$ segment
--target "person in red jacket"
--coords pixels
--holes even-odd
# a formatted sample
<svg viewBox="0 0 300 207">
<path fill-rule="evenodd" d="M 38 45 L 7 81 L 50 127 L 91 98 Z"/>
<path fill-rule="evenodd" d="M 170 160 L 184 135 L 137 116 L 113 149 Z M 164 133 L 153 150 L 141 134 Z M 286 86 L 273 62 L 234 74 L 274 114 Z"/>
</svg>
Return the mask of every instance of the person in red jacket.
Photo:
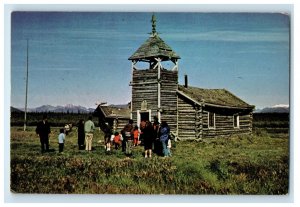
<svg viewBox="0 0 300 207">
<path fill-rule="evenodd" d="M 138 145 L 139 133 L 140 135 L 139 131 L 138 126 L 135 126 L 133 133 L 134 141 L 134 146 L 137 146 Z"/>
<path fill-rule="evenodd" d="M 121 141 L 121 135 L 117 132 L 115 132 L 113 140 L 113 144 L 114 144 L 116 150 L 118 150 L 119 146 L 120 147 L 122 139 Z"/>
</svg>

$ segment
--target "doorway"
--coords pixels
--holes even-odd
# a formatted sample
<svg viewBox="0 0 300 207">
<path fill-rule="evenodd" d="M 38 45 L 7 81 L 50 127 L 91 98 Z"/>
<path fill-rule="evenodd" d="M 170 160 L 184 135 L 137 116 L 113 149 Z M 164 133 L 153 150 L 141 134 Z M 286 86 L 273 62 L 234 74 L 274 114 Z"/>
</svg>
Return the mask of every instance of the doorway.
<svg viewBox="0 0 300 207">
<path fill-rule="evenodd" d="M 149 112 L 140 112 L 140 120 L 143 121 L 149 121 Z"/>
<path fill-rule="evenodd" d="M 143 111 L 138 110 L 137 113 L 137 126 L 140 127 L 140 125 L 141 121 L 150 121 L 151 123 L 151 110 L 147 110 Z"/>
</svg>

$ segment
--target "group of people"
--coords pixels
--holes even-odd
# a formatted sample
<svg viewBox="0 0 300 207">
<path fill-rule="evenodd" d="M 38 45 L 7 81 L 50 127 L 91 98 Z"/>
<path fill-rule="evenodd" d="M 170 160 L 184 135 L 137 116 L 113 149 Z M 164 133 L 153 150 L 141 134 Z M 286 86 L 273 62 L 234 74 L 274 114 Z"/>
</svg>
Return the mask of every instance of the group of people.
<svg viewBox="0 0 300 207">
<path fill-rule="evenodd" d="M 115 150 L 117 150 L 121 147 L 123 152 L 127 155 L 132 155 L 132 146 L 138 146 L 141 142 L 144 146 L 144 154 L 145 158 L 151 158 L 153 151 L 166 157 L 171 156 L 171 146 L 170 129 L 166 121 L 162 121 L 160 124 L 157 117 L 154 117 L 153 125 L 150 121 L 141 120 L 140 127 L 136 126 L 133 126 L 133 120 L 129 120 L 129 121 L 120 132 L 117 131 L 113 132 L 112 127 L 110 127 L 108 123 L 99 123 L 101 129 L 104 133 L 104 141 L 106 150 L 110 151 L 113 145 Z M 92 149 L 93 133 L 94 135 L 95 125 L 92 120 L 92 115 L 86 122 L 82 119 L 77 123 L 78 131 L 78 146 L 79 150 L 91 151 Z M 43 115 L 43 120 L 38 123 L 36 129 L 36 133 L 40 136 L 41 150 L 42 153 L 49 151 L 49 134 L 51 133 L 50 126 L 47 120 L 47 116 Z M 59 152 L 63 152 L 66 135 L 66 132 L 64 128 L 61 128 L 58 136 Z"/>
<path fill-rule="evenodd" d="M 83 150 L 84 148 L 84 142 L 86 143 L 85 148 L 87 151 L 91 151 L 92 147 L 93 133 L 95 129 L 95 126 L 92 120 L 92 116 L 90 116 L 88 120 L 89 121 L 84 122 L 83 118 L 79 121 L 78 126 L 78 142 L 79 150 Z M 36 132 L 39 136 L 41 145 L 41 151 L 42 153 L 50 151 L 49 150 L 49 135 L 51 132 L 50 125 L 47 120 L 47 116 L 45 113 L 43 116 L 43 120 L 37 123 Z M 64 145 L 67 132 L 65 128 L 60 128 L 58 137 L 59 153 L 63 152 L 64 148 Z"/>
<path fill-rule="evenodd" d="M 142 142 L 144 146 L 144 154 L 145 158 L 151 158 L 153 151 L 158 154 L 167 157 L 171 156 L 171 144 L 170 129 L 166 121 L 164 121 L 160 124 L 157 117 L 154 117 L 154 121 L 153 125 L 150 121 L 141 120 L 140 128 L 137 126 L 133 127 L 133 120 L 129 120 L 128 124 L 124 126 L 120 133 L 116 132 L 110 136 L 111 135 L 106 135 L 105 144 L 107 152 L 111 150 L 111 145 L 113 145 L 116 150 L 121 146 L 123 151 L 128 155 L 132 155 L 132 147 L 138 145 Z"/>
<path fill-rule="evenodd" d="M 163 155 L 165 157 L 170 157 L 171 155 L 171 144 L 170 129 L 166 121 L 162 121 L 161 123 L 158 122 L 158 118 L 154 116 L 154 121 L 153 125 L 150 121 L 143 121 L 142 120 L 140 128 L 141 130 L 141 134 L 140 138 L 144 141 L 145 158 L 150 157 L 151 159 L 153 150 L 155 153 Z"/>
</svg>

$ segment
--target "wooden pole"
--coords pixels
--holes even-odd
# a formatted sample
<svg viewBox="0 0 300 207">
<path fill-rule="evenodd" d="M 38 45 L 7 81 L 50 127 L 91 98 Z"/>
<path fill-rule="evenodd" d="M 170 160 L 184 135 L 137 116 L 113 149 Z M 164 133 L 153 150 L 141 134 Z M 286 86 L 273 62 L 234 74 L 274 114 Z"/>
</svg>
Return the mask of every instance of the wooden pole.
<svg viewBox="0 0 300 207">
<path fill-rule="evenodd" d="M 28 38 L 27 40 L 27 52 L 26 67 L 26 85 L 25 100 L 25 107 L 24 122 L 24 131 L 26 131 L 27 117 L 27 102 L 28 86 L 28 59 L 29 61 L 28 54 Z"/>
<path fill-rule="evenodd" d="M 160 123 L 161 121 L 161 79 L 160 81 L 161 77 L 161 66 L 160 61 L 161 61 L 159 57 L 157 60 L 156 58 L 158 65 L 158 78 L 157 76 L 158 82 L 158 112 L 157 116 Z"/>
</svg>

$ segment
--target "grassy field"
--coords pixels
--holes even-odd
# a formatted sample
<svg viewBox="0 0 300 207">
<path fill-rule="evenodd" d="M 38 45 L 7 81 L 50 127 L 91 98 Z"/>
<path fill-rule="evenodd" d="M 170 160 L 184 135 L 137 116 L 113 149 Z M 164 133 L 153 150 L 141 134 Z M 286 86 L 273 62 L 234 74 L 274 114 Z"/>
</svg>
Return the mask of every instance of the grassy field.
<svg viewBox="0 0 300 207">
<path fill-rule="evenodd" d="M 34 127 L 29 127 L 28 131 L 24 132 L 22 127 L 11 126 L 11 191 L 17 193 L 47 193 L 104 194 L 223 194 L 280 195 L 288 193 L 289 183 L 289 137 L 285 122 L 281 125 L 276 124 L 275 129 L 280 128 L 284 130 L 273 130 L 256 127 L 252 135 L 244 135 L 222 138 L 208 139 L 202 142 L 178 142 L 173 145 L 171 158 L 165 158 L 154 155 L 151 159 L 144 159 L 143 154 L 143 146 L 134 147 L 133 156 L 128 158 L 119 150 L 113 150 L 110 154 L 106 154 L 103 144 L 103 134 L 97 129 L 93 144 L 94 150 L 89 153 L 85 151 L 79 151 L 77 147 L 77 134 L 76 127 L 66 138 L 65 149 L 63 154 L 58 153 L 57 137 L 59 128 L 52 127 L 52 133 L 50 139 L 50 148 L 56 151 L 43 154 L 40 153 L 40 143 Z M 264 124 L 256 122 L 257 126 Z"/>
</svg>

